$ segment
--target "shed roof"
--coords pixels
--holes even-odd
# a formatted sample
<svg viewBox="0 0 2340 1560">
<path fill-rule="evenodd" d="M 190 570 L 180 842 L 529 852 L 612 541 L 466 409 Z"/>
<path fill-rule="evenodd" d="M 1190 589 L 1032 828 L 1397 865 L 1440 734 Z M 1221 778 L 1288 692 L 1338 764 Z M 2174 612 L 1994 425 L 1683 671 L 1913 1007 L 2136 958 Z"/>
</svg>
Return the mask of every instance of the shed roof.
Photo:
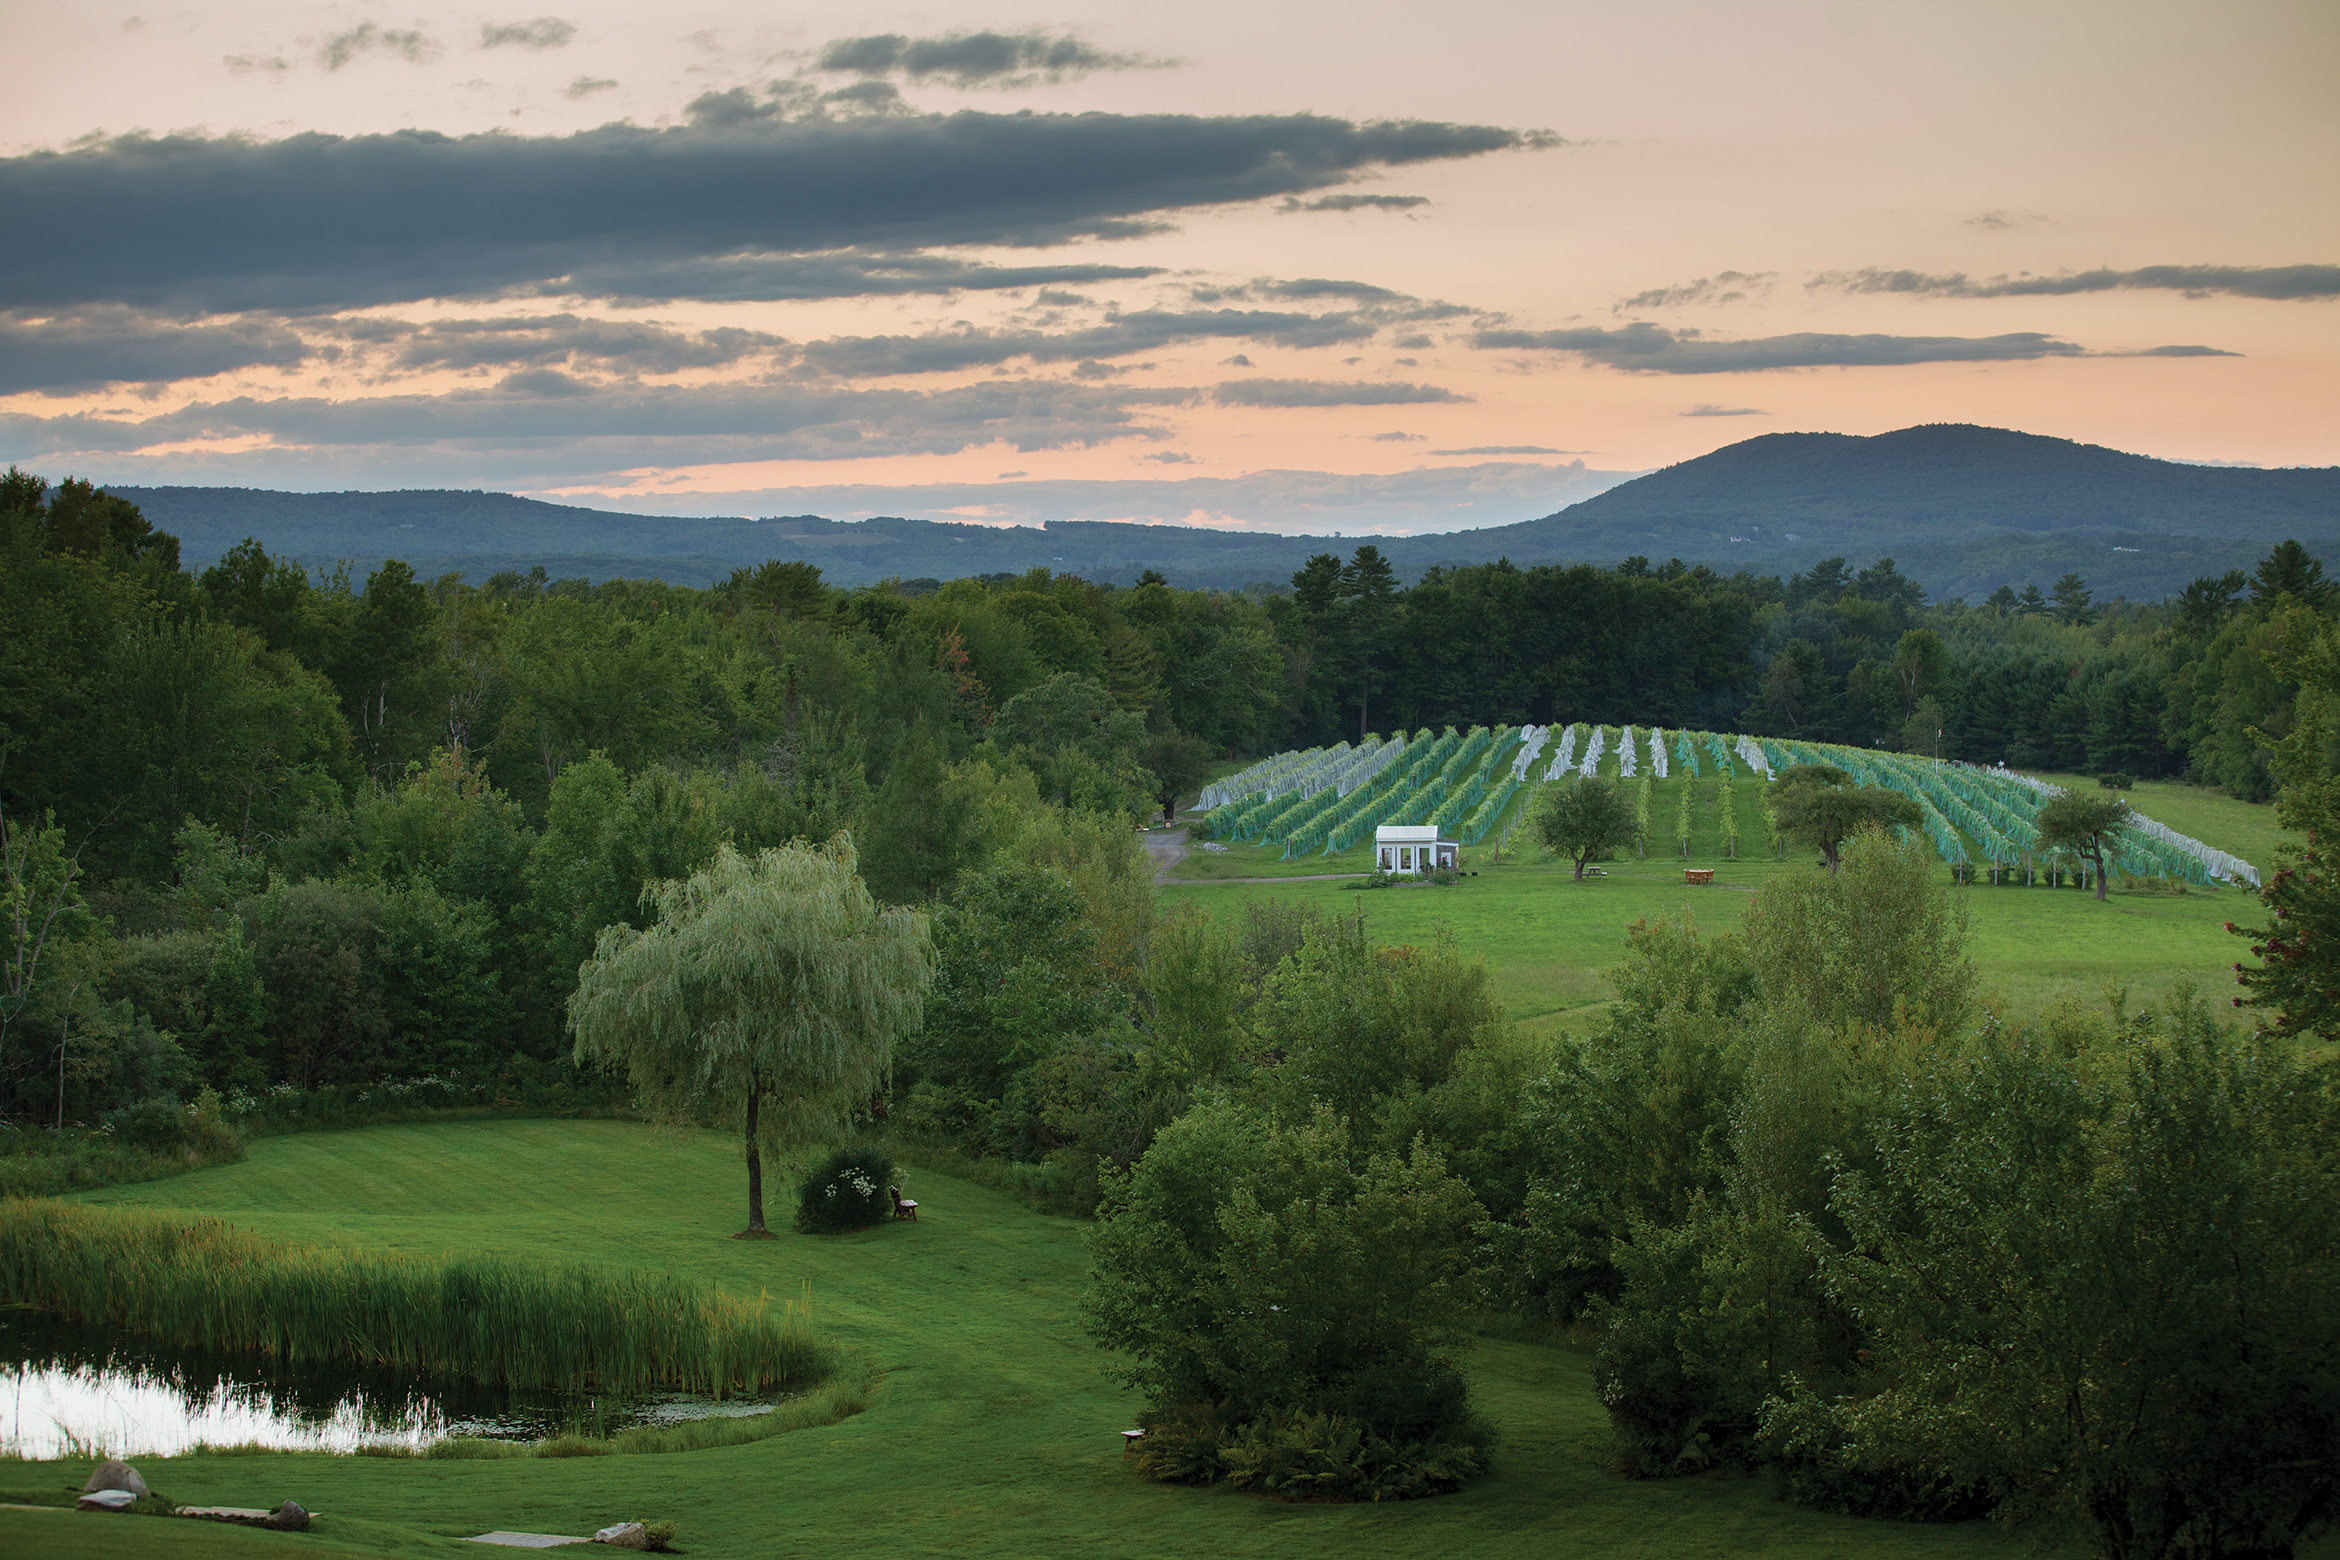
<svg viewBox="0 0 2340 1560">
<path fill-rule="evenodd" d="M 1435 843 L 1440 836 L 1436 825 L 1385 825 L 1376 826 L 1376 844 L 1391 843 L 1403 844 L 1424 843 Z"/>
</svg>

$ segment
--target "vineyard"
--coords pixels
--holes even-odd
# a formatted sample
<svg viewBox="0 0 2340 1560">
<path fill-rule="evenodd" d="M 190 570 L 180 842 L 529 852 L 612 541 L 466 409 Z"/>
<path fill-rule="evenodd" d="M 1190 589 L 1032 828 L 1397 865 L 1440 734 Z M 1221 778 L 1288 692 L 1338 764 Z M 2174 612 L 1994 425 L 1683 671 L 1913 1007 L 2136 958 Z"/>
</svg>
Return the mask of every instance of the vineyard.
<svg viewBox="0 0 2340 1560">
<path fill-rule="evenodd" d="M 1863 785 L 1893 790 L 1918 803 L 1924 834 L 1960 880 L 2057 884 L 2075 881 L 2080 864 L 2063 852 L 2041 848 L 2035 824 L 2040 809 L 2058 788 L 2025 775 L 1880 751 L 1765 737 L 1657 728 L 1531 725 L 1401 734 L 1276 755 L 1207 786 L 1199 801 L 1209 839 L 1281 847 L 1283 859 L 1348 851 L 1385 824 L 1431 825 L 1465 846 L 1506 839 L 1531 815 L 1540 789 L 1570 774 L 1611 778 L 1625 786 L 1635 808 L 1641 855 L 1668 849 L 1688 855 L 1700 785 L 1720 820 L 1722 854 L 1741 855 L 1739 791 L 1750 787 L 1768 836 L 1757 847 L 1780 849 L 1764 790 L 1780 770 L 1808 764 L 1834 765 Z M 2107 862 L 2123 875 L 2201 885 L 2260 882 L 2253 865 L 2138 815 Z"/>
</svg>

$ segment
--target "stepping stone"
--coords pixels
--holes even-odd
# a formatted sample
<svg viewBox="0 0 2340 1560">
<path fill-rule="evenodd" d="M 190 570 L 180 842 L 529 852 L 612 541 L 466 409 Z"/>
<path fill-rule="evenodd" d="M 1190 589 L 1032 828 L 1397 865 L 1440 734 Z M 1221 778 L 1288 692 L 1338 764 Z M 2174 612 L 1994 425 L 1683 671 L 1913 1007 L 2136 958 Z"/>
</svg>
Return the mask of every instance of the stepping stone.
<svg viewBox="0 0 2340 1560">
<path fill-rule="evenodd" d="M 495 1531 L 471 1537 L 467 1541 L 514 1547 L 537 1549 L 587 1543 L 588 1539 L 582 1537 L 503 1531 Z"/>
<path fill-rule="evenodd" d="M 176 1514 L 185 1517 L 255 1526 L 271 1526 L 274 1513 L 266 1509 L 219 1506 L 181 1506 L 176 1509 Z"/>
<path fill-rule="evenodd" d="M 140 1498 L 127 1489 L 103 1489 L 86 1492 L 77 1500 L 77 1508 L 83 1510 L 122 1511 Z"/>
</svg>

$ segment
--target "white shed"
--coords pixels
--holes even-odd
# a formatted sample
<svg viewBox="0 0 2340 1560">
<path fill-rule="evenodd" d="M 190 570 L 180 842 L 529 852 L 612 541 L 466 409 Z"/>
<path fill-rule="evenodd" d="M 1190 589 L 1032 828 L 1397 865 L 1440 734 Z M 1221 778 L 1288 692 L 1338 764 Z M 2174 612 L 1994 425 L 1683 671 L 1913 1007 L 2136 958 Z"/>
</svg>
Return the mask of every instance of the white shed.
<svg viewBox="0 0 2340 1560">
<path fill-rule="evenodd" d="M 1454 868 L 1458 861 L 1459 843 L 1441 838 L 1435 825 L 1381 825 L 1376 828 L 1376 863 L 1380 871 L 1426 874 L 1436 868 Z"/>
</svg>

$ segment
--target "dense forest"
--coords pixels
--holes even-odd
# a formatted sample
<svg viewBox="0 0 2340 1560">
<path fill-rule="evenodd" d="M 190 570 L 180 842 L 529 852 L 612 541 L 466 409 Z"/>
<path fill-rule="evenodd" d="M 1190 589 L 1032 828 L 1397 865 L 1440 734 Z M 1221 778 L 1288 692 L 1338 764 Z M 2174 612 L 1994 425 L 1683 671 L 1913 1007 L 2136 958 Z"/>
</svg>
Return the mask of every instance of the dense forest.
<svg viewBox="0 0 2340 1560">
<path fill-rule="evenodd" d="M 2290 614 L 2332 611 L 2320 564 L 2295 545 L 2162 604 L 2094 603 L 2083 580 L 1939 605 L 1887 558 L 1859 570 L 1835 559 L 1786 580 L 1668 565 L 1437 568 L 1408 588 L 1374 546 L 1311 558 L 1286 591 L 1198 592 L 1151 579 L 1121 590 L 1050 572 L 834 589 L 807 563 L 770 562 L 705 590 L 641 581 L 419 578 L 401 562 L 316 577 L 248 541 L 200 573 L 125 499 L 11 471 L 0 494 L 0 791 L 18 907 L 0 1035 L 9 1116 L 90 1123 L 151 1097 L 346 1086 L 420 1075 L 522 1077 L 564 1056 L 561 1006 L 600 925 L 642 918 L 642 886 L 694 871 L 724 839 L 745 849 L 851 831 L 864 875 L 882 900 L 967 908 L 965 926 L 1055 910 L 1083 924 L 1126 978 L 1142 941 L 1126 824 L 1193 792 L 1214 761 L 1403 727 L 1579 720 L 1734 728 L 2055 769 L 2189 776 L 2259 800 L 2275 788 L 2254 730 L 2282 737 L 2294 694 L 2265 657 Z M 1121 999 L 1088 979 L 1059 982 L 1046 1000 L 1101 1021 Z M 1019 839 L 1024 857 L 1062 865 L 1055 877 L 992 873 L 991 854 Z M 997 1068 L 963 1080 L 968 1100 L 1004 1099 Z"/>
</svg>

